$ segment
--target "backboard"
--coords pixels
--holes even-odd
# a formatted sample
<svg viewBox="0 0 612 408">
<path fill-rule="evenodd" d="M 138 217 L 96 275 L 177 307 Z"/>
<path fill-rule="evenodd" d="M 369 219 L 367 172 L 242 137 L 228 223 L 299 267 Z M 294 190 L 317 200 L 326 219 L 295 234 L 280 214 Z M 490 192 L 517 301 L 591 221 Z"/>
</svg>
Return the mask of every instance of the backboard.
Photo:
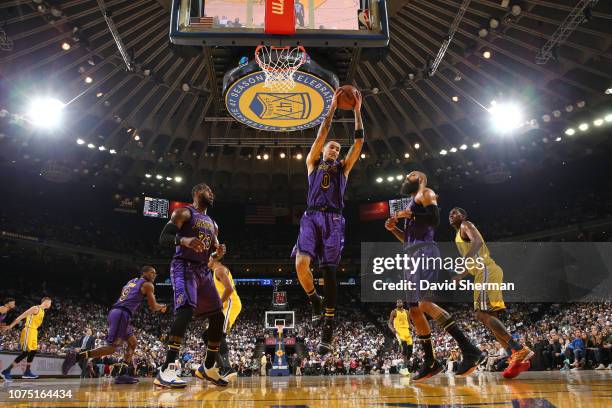
<svg viewBox="0 0 612 408">
<path fill-rule="evenodd" d="M 281 322 L 285 329 L 295 329 L 295 320 L 294 322 L 295 315 L 295 311 L 265 311 L 265 329 L 276 329 L 278 324 Z"/>
<path fill-rule="evenodd" d="M 295 33 L 290 35 L 266 34 L 266 2 L 286 3 L 282 0 L 173 0 L 171 16 L 170 38 L 173 43 L 185 45 L 224 46 L 255 46 L 259 45 L 276 46 L 349 47 L 383 47 L 388 45 L 389 37 L 386 0 L 284 0 L 289 4 L 294 3 Z"/>
</svg>

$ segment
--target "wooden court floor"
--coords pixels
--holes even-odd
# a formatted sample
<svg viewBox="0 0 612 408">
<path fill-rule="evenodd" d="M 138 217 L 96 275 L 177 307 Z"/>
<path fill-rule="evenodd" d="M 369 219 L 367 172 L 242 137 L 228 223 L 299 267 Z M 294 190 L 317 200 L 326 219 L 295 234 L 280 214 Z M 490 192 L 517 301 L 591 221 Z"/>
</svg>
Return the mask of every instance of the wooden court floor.
<svg viewBox="0 0 612 408">
<path fill-rule="evenodd" d="M 219 388 L 192 378 L 186 390 L 161 390 L 154 387 L 150 378 L 135 385 L 114 385 L 110 379 L 65 380 L 51 379 L 42 379 L 34 381 L 18 380 L 11 383 L 0 383 L 0 407 L 240 407 L 322 407 L 326 408 L 347 407 L 517 407 L 524 408 L 573 407 L 612 407 L 612 371 L 581 371 L 568 373 L 554 372 L 528 372 L 513 380 L 505 380 L 497 373 L 487 373 L 475 374 L 465 379 L 442 374 L 418 385 L 399 375 L 316 377 L 267 377 L 237 378 L 226 388 Z M 72 390 L 72 398 L 36 400 L 27 398 L 16 399 L 16 390 Z"/>
</svg>

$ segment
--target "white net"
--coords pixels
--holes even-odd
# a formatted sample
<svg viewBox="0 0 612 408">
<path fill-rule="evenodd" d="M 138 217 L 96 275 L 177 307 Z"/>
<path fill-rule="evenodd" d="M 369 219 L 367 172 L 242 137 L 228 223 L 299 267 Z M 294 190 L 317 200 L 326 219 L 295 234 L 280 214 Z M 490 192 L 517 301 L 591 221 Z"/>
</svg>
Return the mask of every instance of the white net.
<svg viewBox="0 0 612 408">
<path fill-rule="evenodd" d="M 276 92 L 286 92 L 292 90 L 295 86 L 294 75 L 301 65 L 306 62 L 307 54 L 303 46 L 293 47 L 274 47 L 258 46 L 255 53 L 256 60 L 259 66 L 265 74 L 265 86 Z"/>
</svg>

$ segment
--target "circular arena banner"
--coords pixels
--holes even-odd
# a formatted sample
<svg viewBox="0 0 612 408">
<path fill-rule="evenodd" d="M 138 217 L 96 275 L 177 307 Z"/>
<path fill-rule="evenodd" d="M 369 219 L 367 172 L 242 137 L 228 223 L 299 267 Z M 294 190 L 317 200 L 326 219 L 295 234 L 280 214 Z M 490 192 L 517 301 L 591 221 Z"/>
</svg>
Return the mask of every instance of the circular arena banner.
<svg viewBox="0 0 612 408">
<path fill-rule="evenodd" d="M 265 76 L 263 72 L 259 71 L 241 77 L 228 87 L 225 99 L 228 112 L 239 122 L 254 128 L 261 130 L 282 132 L 303 130 L 316 126 L 322 122 L 330 106 L 334 92 L 333 88 L 324 80 L 312 74 L 300 71 L 295 72 L 295 88 L 288 92 L 276 92 L 265 87 Z"/>
</svg>

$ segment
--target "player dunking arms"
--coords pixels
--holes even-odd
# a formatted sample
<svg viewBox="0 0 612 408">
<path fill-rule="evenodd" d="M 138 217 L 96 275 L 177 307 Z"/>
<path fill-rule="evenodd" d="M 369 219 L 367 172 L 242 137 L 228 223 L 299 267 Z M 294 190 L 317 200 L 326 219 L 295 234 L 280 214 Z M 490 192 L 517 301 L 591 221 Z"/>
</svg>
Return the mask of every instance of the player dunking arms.
<svg viewBox="0 0 612 408">
<path fill-rule="evenodd" d="M 65 376 L 77 360 L 102 357 L 117 352 L 123 343 L 127 343 L 123 361 L 120 366 L 118 374 L 115 380 L 115 384 L 133 384 L 139 382 L 133 375 L 132 359 L 137 345 L 137 340 L 130 322 L 134 314 L 139 308 L 142 302 L 146 298 L 149 309 L 153 312 L 166 313 L 166 305 L 158 304 L 155 297 L 153 283 L 156 277 L 156 269 L 151 266 L 143 266 L 140 271 L 140 277 L 132 279 L 125 284 L 118 299 L 111 308 L 107 317 L 108 325 L 107 345 L 91 350 L 76 353 L 72 352 L 67 355 L 62 367 Z"/>
<path fill-rule="evenodd" d="M 402 354 L 403 358 L 404 367 L 398 371 L 400 374 L 405 376 L 409 375 L 408 365 L 413 349 L 413 342 L 410 329 L 408 312 L 404 308 L 404 301 L 399 298 L 396 302 L 396 308 L 391 311 L 388 323 L 388 326 L 394 334 L 399 344 L 400 353 Z"/>
<path fill-rule="evenodd" d="M 440 217 L 437 201 L 437 196 L 433 190 L 427 187 L 427 178 L 425 174 L 414 170 L 406 178 L 402 185 L 400 194 L 412 197 L 407 210 L 399 211 L 395 217 L 387 220 L 385 226 L 399 241 L 404 242 L 406 251 L 413 257 L 441 258 L 440 251 L 434 239 L 434 228 L 439 225 Z M 443 367 L 435 358 L 431 335 L 431 330 L 425 314 L 429 315 L 433 320 L 456 340 L 461 350 L 463 358 L 455 375 L 466 376 L 475 370 L 477 366 L 486 356 L 476 347 L 467 338 L 449 313 L 431 301 L 433 294 L 427 291 L 414 290 L 407 293 L 410 315 L 419 341 L 423 346 L 425 354 L 425 361 L 420 371 L 412 379 L 416 381 L 422 381 L 437 374 L 442 371 Z M 437 282 L 442 271 L 424 266 L 411 273 L 405 278 L 415 283 L 418 289 L 420 280 L 426 280 L 430 282 Z M 398 229 L 397 224 L 398 218 L 405 218 L 404 230 Z"/>
<path fill-rule="evenodd" d="M 318 131 L 317 136 L 306 159 L 309 189 L 306 210 L 301 218 L 299 235 L 291 256 L 296 258 L 296 268 L 299 281 L 311 301 L 313 312 L 313 322 L 320 319 L 323 300 L 316 292 L 310 267 L 312 258 L 317 260 L 324 279 L 324 296 L 325 316 L 320 343 L 317 347 L 317 352 L 322 355 L 331 351 L 334 316 L 337 298 L 337 289 L 336 270 L 339 263 L 344 243 L 344 230 L 345 222 L 342 212 L 344 205 L 343 198 L 348 176 L 359 157 L 364 141 L 364 130 L 360 111 L 362 100 L 361 94 L 356 90 L 354 97 L 356 102 L 354 107 L 355 127 L 355 135 L 354 142 L 344 160 L 338 160 L 341 147 L 336 141 L 326 141 L 337 105 L 337 100 L 342 90 L 337 90 L 333 97 L 330 108 Z M 323 158 L 319 160 L 322 152 Z"/>
<path fill-rule="evenodd" d="M 218 244 L 218 227 L 214 220 L 206 213 L 214 204 L 214 194 L 208 185 L 201 183 L 192 188 L 193 205 L 176 209 L 162 232 L 159 240 L 161 245 L 175 247 L 175 254 L 171 263 L 170 273 L 174 294 L 174 302 L 175 318 L 169 333 L 166 359 L 154 381 L 157 386 L 172 388 L 184 388 L 187 383 L 178 377 L 175 362 L 178 356 L 184 335 L 197 307 L 201 316 L 209 319 L 206 359 L 199 368 L 199 377 L 221 386 L 227 386 L 227 381 L 219 375 L 219 369 L 215 364 L 222 336 L 224 318 L 221 301 L 213 281 L 212 272 L 208 265 L 211 259 L 220 260 L 225 253 L 225 245 Z"/>
<path fill-rule="evenodd" d="M 237 376 L 237 372 L 232 368 L 229 359 L 229 349 L 226 338 L 232 327 L 242 308 L 241 300 L 237 293 L 232 275 L 228 268 L 220 262 L 212 259 L 208 265 L 214 274 L 214 282 L 223 306 L 224 321 L 223 326 L 223 336 L 219 348 L 219 352 L 217 356 L 217 365 L 220 369 L 220 374 L 224 379 L 229 380 Z M 196 307 L 196 318 L 200 313 Z M 204 338 L 208 337 L 207 330 Z M 198 377 L 199 372 L 195 371 Z"/>
<path fill-rule="evenodd" d="M 6 325 L 4 321 L 9 311 L 15 308 L 16 307 L 16 303 L 15 299 L 11 298 L 6 298 L 2 306 L 0 306 L 0 332 Z"/>
<path fill-rule="evenodd" d="M 13 363 L 0 373 L 0 378 L 8 381 L 12 381 L 11 370 L 25 358 L 27 357 L 27 361 L 26 368 L 22 376 L 23 379 L 35 379 L 39 377 L 31 371 L 31 365 L 36 353 L 38 349 L 38 329 L 42 324 L 45 314 L 45 310 L 51 308 L 52 300 L 48 297 L 43 297 L 40 304 L 31 307 L 15 319 L 10 325 L 3 327 L 3 330 L 7 331 L 13 328 L 21 320 L 26 319 L 25 324 L 21 332 L 19 343 L 22 353 L 15 359 Z"/>
<path fill-rule="evenodd" d="M 530 368 L 530 360 L 535 353 L 526 346 L 522 346 L 513 339 L 511 335 L 497 316 L 498 312 L 505 310 L 501 289 L 488 289 L 474 292 L 474 308 L 477 319 L 489 329 L 504 348 L 510 349 L 512 354 L 509 360 L 509 365 L 503 372 L 504 378 L 514 378 Z M 460 281 L 469 274 L 473 275 L 475 283 L 503 283 L 503 270 L 494 261 L 481 234 L 474 224 L 467 220 L 467 211 L 456 206 L 449 212 L 449 222 L 457 231 L 455 240 L 459 253 L 465 258 L 479 257 L 483 260 L 484 268 L 477 268 L 469 269 L 453 278 Z"/>
</svg>

